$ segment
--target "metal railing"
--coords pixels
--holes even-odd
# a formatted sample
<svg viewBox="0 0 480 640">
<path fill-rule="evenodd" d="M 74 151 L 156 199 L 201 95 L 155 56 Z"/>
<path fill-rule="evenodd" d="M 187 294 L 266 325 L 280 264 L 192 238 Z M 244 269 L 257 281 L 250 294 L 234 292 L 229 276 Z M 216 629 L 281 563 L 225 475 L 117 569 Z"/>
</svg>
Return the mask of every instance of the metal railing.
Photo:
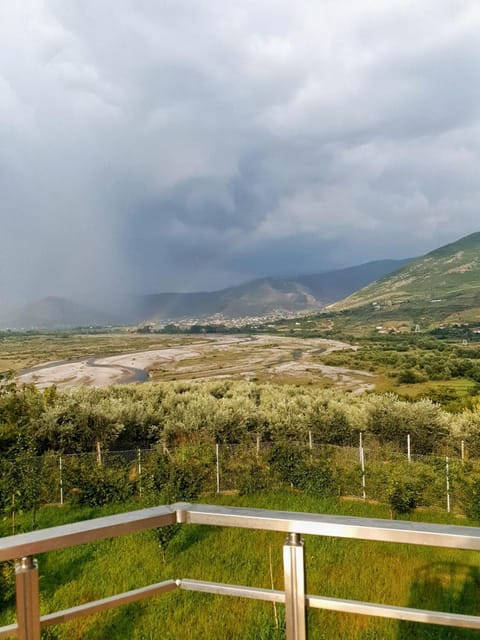
<svg viewBox="0 0 480 640">
<path fill-rule="evenodd" d="M 305 594 L 304 554 L 302 534 L 380 541 L 472 550 L 480 550 L 480 528 L 416 523 L 365 518 L 288 512 L 245 508 L 176 503 L 170 506 L 160 506 L 51 528 L 0 539 L 0 562 L 20 558 L 16 565 L 16 598 L 17 624 L 0 627 L 0 638 L 17 637 L 21 640 L 39 640 L 41 628 L 177 589 L 248 598 L 285 604 L 286 636 L 288 640 L 304 640 L 307 634 L 306 623 L 306 607 L 315 608 L 417 622 L 475 629 L 480 629 L 480 616 L 431 611 Z M 134 533 L 175 523 L 213 525 L 288 533 L 283 549 L 284 591 L 187 579 L 168 580 L 99 600 L 41 616 L 40 611 L 38 566 L 34 555 L 112 537 Z"/>
</svg>

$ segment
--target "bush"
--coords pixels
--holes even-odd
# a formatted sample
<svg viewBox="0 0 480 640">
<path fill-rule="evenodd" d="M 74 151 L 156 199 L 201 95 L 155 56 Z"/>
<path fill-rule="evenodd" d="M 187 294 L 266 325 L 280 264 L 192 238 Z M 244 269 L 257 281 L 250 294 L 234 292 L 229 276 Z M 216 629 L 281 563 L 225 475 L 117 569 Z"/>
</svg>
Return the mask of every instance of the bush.
<svg viewBox="0 0 480 640">
<path fill-rule="evenodd" d="M 480 521 L 480 480 L 477 475 L 476 479 L 465 478 L 463 483 L 462 500 L 465 513 L 469 519 Z"/>
<path fill-rule="evenodd" d="M 93 468 L 81 478 L 78 484 L 79 491 L 77 499 L 79 504 L 93 506 L 101 506 L 109 503 L 122 501 L 128 499 L 133 493 L 134 484 L 129 484 L 126 475 L 123 470 L 97 466 Z"/>
<path fill-rule="evenodd" d="M 426 377 L 422 375 L 410 368 L 411 369 L 405 369 L 400 372 L 398 376 L 398 382 L 404 384 L 416 384 L 420 382 L 424 382 L 426 379 Z"/>
<path fill-rule="evenodd" d="M 412 484 L 407 481 L 394 480 L 388 492 L 388 501 L 392 514 L 401 515 L 406 515 L 415 509 L 417 505 L 416 492 Z"/>
<path fill-rule="evenodd" d="M 270 481 L 268 470 L 257 463 L 254 463 L 241 469 L 239 473 L 237 482 L 239 495 L 251 495 L 259 491 L 262 491 L 270 487 L 271 482 Z"/>
<path fill-rule="evenodd" d="M 209 460 L 202 460 L 195 456 L 188 455 L 184 457 L 170 458 L 161 453 L 157 458 L 153 472 L 153 483 L 154 489 L 160 494 L 162 502 L 171 503 L 178 501 L 192 501 L 196 499 L 204 489 L 205 484 L 212 467 L 212 462 Z"/>
<path fill-rule="evenodd" d="M 161 492 L 164 499 L 167 503 L 171 503 L 179 501 L 193 501 L 198 497 L 202 490 L 206 470 L 198 465 L 187 463 L 177 463 L 170 468 L 166 482 L 162 488 Z"/>
<path fill-rule="evenodd" d="M 301 488 L 304 481 L 306 458 L 308 454 L 307 450 L 295 443 L 283 442 L 278 442 L 273 445 L 270 451 L 269 460 L 270 467 L 278 476 L 281 481 L 291 484 L 294 487 Z"/>
<path fill-rule="evenodd" d="M 307 494 L 317 497 L 332 497 L 340 493 L 337 482 L 331 467 L 326 460 L 315 462 L 309 462 L 304 465 L 303 476 L 300 486 Z"/>
<path fill-rule="evenodd" d="M 12 605 L 15 601 L 15 564 L 13 561 L 7 562 L 0 563 L 0 605 L 5 606 Z"/>
</svg>

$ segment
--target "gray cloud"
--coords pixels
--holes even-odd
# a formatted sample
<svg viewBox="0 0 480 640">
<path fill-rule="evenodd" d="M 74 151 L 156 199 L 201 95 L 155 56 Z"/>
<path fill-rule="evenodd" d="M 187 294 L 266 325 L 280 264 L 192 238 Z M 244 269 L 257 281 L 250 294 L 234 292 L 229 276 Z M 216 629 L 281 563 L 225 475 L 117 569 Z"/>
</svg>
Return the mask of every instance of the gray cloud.
<svg viewBox="0 0 480 640">
<path fill-rule="evenodd" d="M 313 271 L 386 257 L 403 257 L 421 253 L 478 229 L 480 152 L 479 9 L 476 1 L 396 0 L 384 5 L 327 0 L 317 3 L 270 0 L 221 3 L 214 1 L 82 0 L 21 3 L 5 0 L 0 6 L 0 252 L 0 288 L 3 304 L 53 294 L 85 298 L 113 293 L 216 288 L 259 275 Z"/>
</svg>

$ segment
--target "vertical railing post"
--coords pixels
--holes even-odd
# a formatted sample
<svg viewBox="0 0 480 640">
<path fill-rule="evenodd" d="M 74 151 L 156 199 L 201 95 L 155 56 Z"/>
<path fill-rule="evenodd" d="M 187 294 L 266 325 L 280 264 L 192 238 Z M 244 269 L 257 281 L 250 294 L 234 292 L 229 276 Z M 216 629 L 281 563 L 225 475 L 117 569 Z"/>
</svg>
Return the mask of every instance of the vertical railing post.
<svg viewBox="0 0 480 640">
<path fill-rule="evenodd" d="M 285 585 L 285 604 L 286 636 L 287 640 L 306 640 L 306 622 L 305 589 L 304 546 L 299 534 L 295 533 L 289 533 L 285 542 L 283 549 L 284 579 Z"/>
<path fill-rule="evenodd" d="M 22 558 L 20 562 L 16 564 L 15 570 L 16 576 L 16 605 L 18 629 L 18 634 L 17 636 L 19 640 L 40 640 L 40 613 L 38 565 L 36 560 L 29 556 Z"/>
</svg>

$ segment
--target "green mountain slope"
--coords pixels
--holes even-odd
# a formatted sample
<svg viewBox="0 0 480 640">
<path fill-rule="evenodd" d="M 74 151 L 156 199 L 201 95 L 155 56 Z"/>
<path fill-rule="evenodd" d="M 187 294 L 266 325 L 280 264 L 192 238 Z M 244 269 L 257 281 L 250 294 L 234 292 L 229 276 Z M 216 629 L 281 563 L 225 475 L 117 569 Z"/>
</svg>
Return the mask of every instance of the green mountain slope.
<svg viewBox="0 0 480 640">
<path fill-rule="evenodd" d="M 391 274 L 366 286 L 330 307 L 334 311 L 370 306 L 389 313 L 394 309 L 401 310 L 405 313 L 409 310 L 418 309 L 425 313 L 432 311 L 432 316 L 447 318 L 450 314 L 475 313 L 480 309 L 480 231 L 450 244 L 441 247 L 415 260 Z"/>
</svg>

